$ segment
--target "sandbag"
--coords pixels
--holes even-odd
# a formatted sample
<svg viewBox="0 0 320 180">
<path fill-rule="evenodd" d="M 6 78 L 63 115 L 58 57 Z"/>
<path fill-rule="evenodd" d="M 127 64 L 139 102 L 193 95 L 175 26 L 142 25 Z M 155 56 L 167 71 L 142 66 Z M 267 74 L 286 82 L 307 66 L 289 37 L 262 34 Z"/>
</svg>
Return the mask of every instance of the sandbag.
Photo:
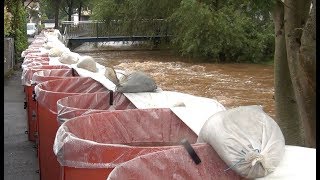
<svg viewBox="0 0 320 180">
<path fill-rule="evenodd" d="M 55 42 L 48 42 L 42 45 L 45 49 L 49 50 L 54 47 L 60 46 L 61 45 Z"/>
<path fill-rule="evenodd" d="M 105 67 L 105 71 L 104 76 L 111 81 L 116 85 L 119 85 L 119 80 L 114 69 L 109 67 Z"/>
<path fill-rule="evenodd" d="M 59 59 L 58 58 L 59 62 L 60 62 L 64 64 L 76 64 L 78 61 L 80 55 L 76 53 L 70 52 L 67 52 L 63 53 Z"/>
<path fill-rule="evenodd" d="M 156 90 L 157 88 L 157 86 L 154 80 L 143 72 L 135 71 L 137 72 L 133 72 L 121 79 L 120 80 L 119 85 L 116 86 L 116 91 L 119 92 L 128 93 L 147 92 L 152 92 Z"/>
<path fill-rule="evenodd" d="M 96 62 L 94 60 L 91 56 L 84 56 L 80 58 L 80 61 L 77 65 L 78 69 L 79 68 L 85 69 L 92 72 L 97 72 L 98 70 L 97 65 L 96 67 Z"/>
<path fill-rule="evenodd" d="M 285 151 L 285 142 L 284 137 L 279 127 L 275 121 L 263 111 L 261 106 L 244 106 L 240 107 L 219 112 L 210 117 L 203 126 L 199 134 L 197 142 L 206 142 L 211 145 L 228 166 L 245 178 L 254 178 L 263 177 L 274 171 L 282 159 Z"/>
<path fill-rule="evenodd" d="M 54 47 L 50 49 L 48 55 L 50 57 L 60 57 L 63 53 L 68 52 L 69 52 L 66 48 L 58 47 Z"/>
</svg>

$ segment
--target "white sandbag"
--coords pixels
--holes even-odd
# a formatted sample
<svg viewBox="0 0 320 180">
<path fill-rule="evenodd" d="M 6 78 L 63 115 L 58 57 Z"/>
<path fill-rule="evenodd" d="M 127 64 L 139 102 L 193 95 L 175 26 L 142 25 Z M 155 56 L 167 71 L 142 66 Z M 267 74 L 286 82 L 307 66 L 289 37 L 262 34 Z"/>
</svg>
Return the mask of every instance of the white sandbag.
<svg viewBox="0 0 320 180">
<path fill-rule="evenodd" d="M 80 55 L 76 53 L 72 52 L 66 52 L 62 54 L 61 57 L 60 56 L 58 60 L 60 60 L 58 61 L 64 64 L 76 64 L 78 62 Z"/>
<path fill-rule="evenodd" d="M 198 142 L 205 142 L 209 143 L 229 167 L 244 177 L 249 178 L 254 178 L 263 177 L 274 171 L 282 159 L 285 151 L 285 144 L 284 137 L 279 127 L 275 121 L 263 111 L 261 106 L 243 106 L 241 107 L 235 108 L 219 112 L 210 117 L 203 126 L 199 134 Z"/>
<path fill-rule="evenodd" d="M 80 56 L 80 61 L 77 65 L 78 69 L 79 68 L 85 69 L 92 72 L 98 72 L 98 67 L 97 69 L 96 63 L 92 57 L 88 56 L 82 56 L 81 58 Z"/>
<path fill-rule="evenodd" d="M 52 49 L 51 48 L 59 46 L 60 45 L 54 42 L 48 42 L 44 44 L 43 43 L 43 47 L 48 50 Z"/>
<path fill-rule="evenodd" d="M 130 74 L 121 79 L 120 80 L 119 85 L 117 85 L 116 90 L 118 92 L 128 93 L 147 92 L 154 92 L 157 88 L 157 86 L 154 80 L 150 77 L 144 73 L 142 72 L 137 71 Z"/>
<path fill-rule="evenodd" d="M 58 47 L 54 47 L 50 49 L 48 55 L 50 57 L 60 57 L 63 53 L 67 52 L 71 52 L 67 50 L 67 48 Z"/>
<path fill-rule="evenodd" d="M 114 69 L 109 67 L 105 67 L 106 69 L 104 75 L 104 76 L 116 85 L 119 85 L 119 80 Z"/>
</svg>

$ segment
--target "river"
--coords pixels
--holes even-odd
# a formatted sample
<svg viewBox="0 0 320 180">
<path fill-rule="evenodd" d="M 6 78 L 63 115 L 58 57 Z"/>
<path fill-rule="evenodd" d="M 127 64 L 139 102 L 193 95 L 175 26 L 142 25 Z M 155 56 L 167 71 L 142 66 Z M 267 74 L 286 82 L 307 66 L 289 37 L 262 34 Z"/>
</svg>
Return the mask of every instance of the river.
<svg viewBox="0 0 320 180">
<path fill-rule="evenodd" d="M 119 50 L 97 51 L 84 51 L 77 51 L 82 55 L 88 55 L 94 57 L 97 62 L 105 66 L 113 67 L 116 69 L 137 71 L 137 70 L 145 72 L 155 79 L 157 86 L 164 90 L 176 91 L 209 98 L 216 99 L 227 108 L 232 108 L 245 105 L 262 105 L 265 112 L 274 119 L 275 117 L 275 108 L 273 96 L 274 92 L 273 73 L 273 66 L 256 64 L 228 64 L 206 63 L 190 63 L 188 59 L 177 56 L 167 50 Z"/>
</svg>

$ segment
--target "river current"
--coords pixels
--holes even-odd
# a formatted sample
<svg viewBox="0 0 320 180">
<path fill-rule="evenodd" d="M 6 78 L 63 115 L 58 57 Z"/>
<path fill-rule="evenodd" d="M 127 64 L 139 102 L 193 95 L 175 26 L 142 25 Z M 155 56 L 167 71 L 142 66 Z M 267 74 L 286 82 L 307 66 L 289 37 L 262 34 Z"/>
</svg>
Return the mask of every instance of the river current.
<svg viewBox="0 0 320 180">
<path fill-rule="evenodd" d="M 99 51 L 92 51 L 82 47 L 78 52 L 82 55 L 88 55 L 94 57 L 99 64 L 127 71 L 141 71 L 145 72 L 155 79 L 157 86 L 164 90 L 176 91 L 204 97 L 216 99 L 227 108 L 232 108 L 247 105 L 262 105 L 265 112 L 273 118 L 275 118 L 275 108 L 273 96 L 274 92 L 273 73 L 273 66 L 256 64 L 239 64 L 235 63 L 229 64 L 207 63 L 196 62 L 190 63 L 190 59 L 178 56 L 167 50 L 138 50 L 118 49 Z"/>
</svg>

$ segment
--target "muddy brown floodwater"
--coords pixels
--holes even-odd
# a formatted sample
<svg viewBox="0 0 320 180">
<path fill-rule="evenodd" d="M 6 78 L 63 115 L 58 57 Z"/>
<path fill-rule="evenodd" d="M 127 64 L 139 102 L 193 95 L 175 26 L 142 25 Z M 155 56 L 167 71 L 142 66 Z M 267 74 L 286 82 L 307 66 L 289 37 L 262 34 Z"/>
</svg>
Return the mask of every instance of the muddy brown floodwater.
<svg viewBox="0 0 320 180">
<path fill-rule="evenodd" d="M 268 65 L 246 64 L 222 64 L 200 63 L 188 63 L 185 58 L 176 56 L 168 51 L 140 51 L 107 51 L 79 53 L 82 55 L 89 55 L 95 58 L 97 62 L 105 66 L 112 66 L 117 69 L 126 70 L 135 70 L 144 71 L 154 78 L 158 86 L 164 90 L 176 91 L 204 97 L 216 99 L 227 108 L 231 108 L 246 105 L 262 105 L 265 112 L 269 114 L 273 118 L 275 118 L 275 108 L 273 96 L 274 92 L 273 76 L 273 66 Z"/>
</svg>

